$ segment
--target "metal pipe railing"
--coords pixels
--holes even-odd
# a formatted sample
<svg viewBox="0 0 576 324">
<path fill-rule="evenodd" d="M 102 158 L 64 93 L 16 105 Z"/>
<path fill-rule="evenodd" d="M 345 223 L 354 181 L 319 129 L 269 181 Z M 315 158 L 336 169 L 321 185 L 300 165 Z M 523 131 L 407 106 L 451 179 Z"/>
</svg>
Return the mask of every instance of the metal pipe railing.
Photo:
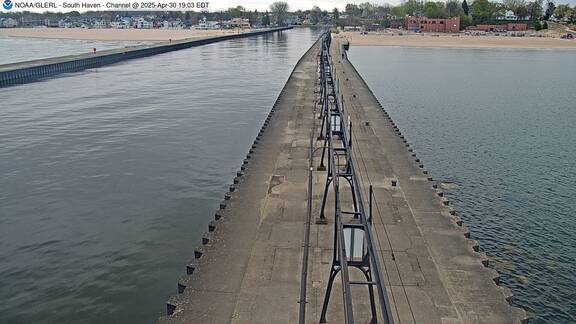
<svg viewBox="0 0 576 324">
<path fill-rule="evenodd" d="M 330 53 L 331 36 L 327 34 L 324 38 L 320 56 L 323 98 L 327 98 L 323 102 L 324 125 L 326 134 L 324 147 L 328 154 L 328 176 L 320 218 L 324 218 L 324 209 L 326 202 L 327 191 L 331 182 L 334 192 L 335 208 L 334 231 L 334 247 L 333 264 L 320 320 L 321 324 L 326 321 L 326 313 L 332 285 L 335 275 L 341 270 L 343 307 L 346 324 L 354 323 L 353 306 L 353 300 L 350 288 L 349 266 L 353 266 L 362 270 L 367 278 L 365 283 L 354 281 L 354 285 L 361 284 L 367 285 L 369 290 L 372 313 L 372 322 L 377 323 L 377 316 L 373 298 L 372 287 L 375 285 L 378 293 L 379 307 L 384 323 L 389 324 L 394 323 L 382 275 L 381 266 L 373 236 L 371 222 L 366 214 L 362 192 L 355 167 L 352 154 L 352 125 L 350 121 L 348 128 L 344 120 L 343 95 L 340 90 L 340 83 Z M 352 215 L 360 220 L 360 225 L 354 227 L 361 228 L 364 232 L 363 238 L 366 246 L 366 259 L 358 263 L 354 261 L 354 248 L 350 249 L 350 262 L 348 258 L 344 233 L 343 213 Z M 354 212 L 342 212 L 339 177 L 345 177 L 350 185 L 354 208 Z M 345 156 L 345 169 L 340 167 L 340 156 Z M 351 229 L 351 247 L 354 240 L 354 233 Z"/>
</svg>

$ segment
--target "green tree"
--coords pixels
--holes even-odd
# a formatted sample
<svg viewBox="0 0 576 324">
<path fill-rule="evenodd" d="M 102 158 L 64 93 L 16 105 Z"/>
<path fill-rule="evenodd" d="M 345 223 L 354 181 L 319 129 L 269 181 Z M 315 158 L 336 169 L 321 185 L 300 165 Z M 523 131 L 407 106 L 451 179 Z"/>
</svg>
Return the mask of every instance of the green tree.
<svg viewBox="0 0 576 324">
<path fill-rule="evenodd" d="M 548 29 L 548 24 L 545 20 L 542 25 L 542 29 Z"/>
<path fill-rule="evenodd" d="M 237 18 L 242 17 L 244 13 L 246 10 L 245 8 L 241 6 L 236 6 L 238 7 L 230 8 L 227 11 L 228 15 L 232 17 L 233 18 Z"/>
<path fill-rule="evenodd" d="M 461 12 L 460 17 L 460 29 L 463 30 L 467 27 L 472 25 L 472 17 L 469 15 L 464 14 L 464 12 Z"/>
<path fill-rule="evenodd" d="M 569 5 L 565 4 L 561 4 L 557 6 L 554 11 L 554 16 L 559 19 L 562 19 L 566 17 L 571 17 L 572 13 L 572 9 Z"/>
<path fill-rule="evenodd" d="M 374 18 L 375 6 L 368 2 L 364 2 L 366 3 L 362 3 L 358 6 L 361 11 L 361 16 L 364 18 Z"/>
<path fill-rule="evenodd" d="M 375 16 L 380 19 L 385 19 L 389 17 L 391 13 L 391 9 L 390 5 L 386 4 L 384 5 L 375 7 Z"/>
<path fill-rule="evenodd" d="M 277 1 L 279 2 L 275 2 L 270 5 L 270 10 L 272 14 L 274 23 L 280 26 L 284 25 L 284 22 L 286 18 L 289 8 L 289 4 L 283 1 Z"/>
<path fill-rule="evenodd" d="M 472 16 L 475 23 L 485 23 L 491 21 L 494 17 L 500 10 L 498 4 L 492 3 L 488 0 L 475 0 L 472 6 Z"/>
<path fill-rule="evenodd" d="M 529 16 L 529 10 L 527 6 L 525 5 L 521 5 L 517 7 L 514 12 L 519 19 L 524 19 L 524 18 Z"/>
<path fill-rule="evenodd" d="M 540 22 L 538 21 L 537 21 L 534 23 L 534 27 L 536 31 L 538 31 L 542 29 L 542 26 Z"/>
<path fill-rule="evenodd" d="M 385 18 L 380 20 L 379 19 L 378 24 L 383 28 L 390 28 L 390 20 L 387 18 Z"/>
<path fill-rule="evenodd" d="M 463 0 L 462 5 L 462 9 L 465 15 L 468 16 L 469 14 L 469 9 L 470 9 L 468 4 L 466 0 Z"/>
<path fill-rule="evenodd" d="M 318 24 L 320 21 L 322 15 L 322 11 L 321 10 L 318 6 L 314 6 L 310 12 L 310 22 L 313 24 Z"/>
<path fill-rule="evenodd" d="M 359 16 L 361 15 L 361 11 L 357 4 L 347 4 L 345 8 L 346 15 Z"/>
<path fill-rule="evenodd" d="M 555 8 L 556 7 L 554 2 L 553 0 L 549 0 L 547 3 L 547 7 L 545 12 L 544 19 L 547 20 L 554 14 Z M 546 29 L 548 28 L 544 28 L 542 29 Z"/>
<path fill-rule="evenodd" d="M 528 9 L 529 15 L 531 20 L 536 20 L 541 18 L 543 14 L 543 0 L 535 0 L 533 1 L 528 3 Z"/>
<path fill-rule="evenodd" d="M 400 5 L 398 6 L 392 7 L 391 11 L 391 15 L 395 16 L 396 17 L 403 17 L 407 14 L 405 10 L 404 6 Z"/>
<path fill-rule="evenodd" d="M 270 22 L 270 17 L 268 11 L 266 11 L 262 18 L 262 25 L 267 26 L 269 26 L 271 21 Z"/>
<path fill-rule="evenodd" d="M 332 12 L 333 16 L 333 23 L 336 24 L 337 24 L 340 18 L 340 14 L 338 8 L 335 7 Z"/>
<path fill-rule="evenodd" d="M 421 14 L 423 10 L 422 6 L 422 2 L 415 0 L 408 0 L 401 5 L 405 8 L 404 9 L 405 13 L 409 15 L 416 15 Z"/>
<path fill-rule="evenodd" d="M 502 2 L 505 8 L 505 9 L 513 11 L 515 11 L 518 6 L 520 5 L 523 0 L 503 0 Z"/>
<path fill-rule="evenodd" d="M 446 13 L 445 9 L 444 4 L 443 2 L 435 2 L 429 1 L 431 2 L 426 2 L 424 5 L 423 11 L 425 16 L 429 18 L 444 18 L 446 17 Z"/>
</svg>

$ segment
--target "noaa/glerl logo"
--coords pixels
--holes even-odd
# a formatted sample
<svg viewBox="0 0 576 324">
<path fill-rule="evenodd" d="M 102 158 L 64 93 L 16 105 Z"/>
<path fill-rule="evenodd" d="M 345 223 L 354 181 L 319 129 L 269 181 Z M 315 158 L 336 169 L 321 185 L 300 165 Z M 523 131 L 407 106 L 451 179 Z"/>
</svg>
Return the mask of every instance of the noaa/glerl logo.
<svg viewBox="0 0 576 324">
<path fill-rule="evenodd" d="M 13 8 L 13 4 L 11 0 L 4 0 L 3 4 L 3 8 L 6 10 L 11 10 Z"/>
</svg>

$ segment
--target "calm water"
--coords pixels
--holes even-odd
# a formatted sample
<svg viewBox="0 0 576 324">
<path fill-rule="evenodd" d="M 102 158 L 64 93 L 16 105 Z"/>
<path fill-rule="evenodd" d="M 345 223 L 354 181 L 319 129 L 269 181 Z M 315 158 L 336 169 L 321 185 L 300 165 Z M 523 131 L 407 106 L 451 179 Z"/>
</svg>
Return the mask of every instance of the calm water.
<svg viewBox="0 0 576 324">
<path fill-rule="evenodd" d="M 83 40 L 51 39 L 29 38 L 21 38 L 0 36 L 0 65 L 5 64 L 45 58 L 76 54 L 89 53 L 96 47 L 98 51 L 108 49 L 119 48 L 138 44 L 135 42 L 110 42 Z"/>
<path fill-rule="evenodd" d="M 483 249 L 490 256 L 493 266 L 503 275 L 502 284 L 513 289 L 516 305 L 526 308 L 533 317 L 533 323 L 576 323 L 576 198 L 576 72 L 576 51 L 544 51 L 404 48 L 384 47 L 353 48 L 349 56 L 384 106 L 411 142 L 434 177 L 444 182 L 447 195 Z"/>
<path fill-rule="evenodd" d="M 0 268 L 0 323 L 153 323 L 165 310 L 165 300 L 176 292 L 177 278 L 185 274 L 185 264 L 192 259 L 194 247 L 200 245 L 200 239 L 258 130 L 298 59 L 319 35 L 319 31 L 299 29 L 287 32 L 214 44 L 155 56 L 35 83 L 8 88 L 0 94 Z"/>
</svg>

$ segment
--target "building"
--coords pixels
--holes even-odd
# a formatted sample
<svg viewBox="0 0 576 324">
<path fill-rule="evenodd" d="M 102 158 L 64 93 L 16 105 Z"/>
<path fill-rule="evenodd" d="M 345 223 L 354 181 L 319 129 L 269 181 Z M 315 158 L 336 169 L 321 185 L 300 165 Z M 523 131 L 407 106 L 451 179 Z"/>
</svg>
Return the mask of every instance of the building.
<svg viewBox="0 0 576 324">
<path fill-rule="evenodd" d="M 518 20 L 518 18 L 514 13 L 514 12 L 510 10 L 506 10 L 505 14 L 496 17 L 497 20 Z"/>
<path fill-rule="evenodd" d="M 299 16 L 295 15 L 290 15 L 286 17 L 285 22 L 288 25 L 302 25 L 302 20 Z"/>
<path fill-rule="evenodd" d="M 185 25 L 180 19 L 176 19 L 174 20 L 164 20 L 161 24 L 161 28 L 166 29 L 182 29 L 186 26 Z"/>
<path fill-rule="evenodd" d="M 343 29 L 345 31 L 360 31 L 362 28 L 359 26 L 344 26 Z"/>
<path fill-rule="evenodd" d="M 92 24 L 93 28 L 100 29 L 105 29 L 109 27 L 108 23 L 106 21 L 102 20 L 95 20 Z"/>
<path fill-rule="evenodd" d="M 123 20 L 119 21 L 114 21 L 110 22 L 110 27 L 116 29 L 126 29 L 130 28 L 130 23 L 129 21 L 127 22 Z"/>
<path fill-rule="evenodd" d="M 529 20 L 530 18 L 530 16 L 522 17 L 517 16 L 513 11 L 509 10 L 507 10 L 504 15 L 502 15 L 495 18 L 498 20 L 516 21 L 519 20 Z"/>
<path fill-rule="evenodd" d="M 59 27 L 59 22 L 53 19 L 52 20 L 47 18 L 45 19 L 44 20 L 44 26 L 49 27 Z"/>
<path fill-rule="evenodd" d="M 204 18 L 198 22 L 200 23 L 196 26 L 195 25 L 195 29 L 204 30 L 212 30 L 219 29 L 222 27 L 221 26 L 220 22 L 216 21 L 207 21 L 205 16 Z"/>
<path fill-rule="evenodd" d="M 231 28 L 235 28 L 250 29 L 251 27 L 251 25 L 249 19 L 241 18 L 232 18 L 229 22 L 229 24 Z"/>
<path fill-rule="evenodd" d="M 441 18 L 428 18 L 424 16 L 420 17 L 407 16 L 405 23 L 408 30 L 416 32 L 427 32 L 450 33 L 458 33 L 460 30 L 460 17 L 453 17 L 445 19 Z"/>
<path fill-rule="evenodd" d="M 496 32 L 519 31 L 525 31 L 528 29 L 528 25 L 525 23 L 507 23 L 505 24 L 481 24 L 474 26 L 470 26 L 466 29 L 474 31 L 492 32 Z"/>
<path fill-rule="evenodd" d="M 390 28 L 397 29 L 403 28 L 404 26 L 404 21 L 400 19 L 399 20 L 395 19 L 390 21 Z"/>
<path fill-rule="evenodd" d="M 147 20 L 144 18 L 140 18 L 136 20 L 134 24 L 134 27 L 138 29 L 151 29 L 153 28 L 153 24 L 152 22 Z"/>
<path fill-rule="evenodd" d="M 62 19 L 58 21 L 59 28 L 71 28 L 73 27 L 73 23 L 70 20 L 66 19 Z"/>
<path fill-rule="evenodd" d="M 377 31 L 377 30 L 381 29 L 381 26 L 378 24 L 367 24 L 363 26 L 364 30 L 364 31 L 369 32 Z"/>
<path fill-rule="evenodd" d="M 18 21 L 12 18 L 6 18 L 4 19 L 0 19 L 0 28 L 14 28 L 18 26 Z"/>
</svg>

